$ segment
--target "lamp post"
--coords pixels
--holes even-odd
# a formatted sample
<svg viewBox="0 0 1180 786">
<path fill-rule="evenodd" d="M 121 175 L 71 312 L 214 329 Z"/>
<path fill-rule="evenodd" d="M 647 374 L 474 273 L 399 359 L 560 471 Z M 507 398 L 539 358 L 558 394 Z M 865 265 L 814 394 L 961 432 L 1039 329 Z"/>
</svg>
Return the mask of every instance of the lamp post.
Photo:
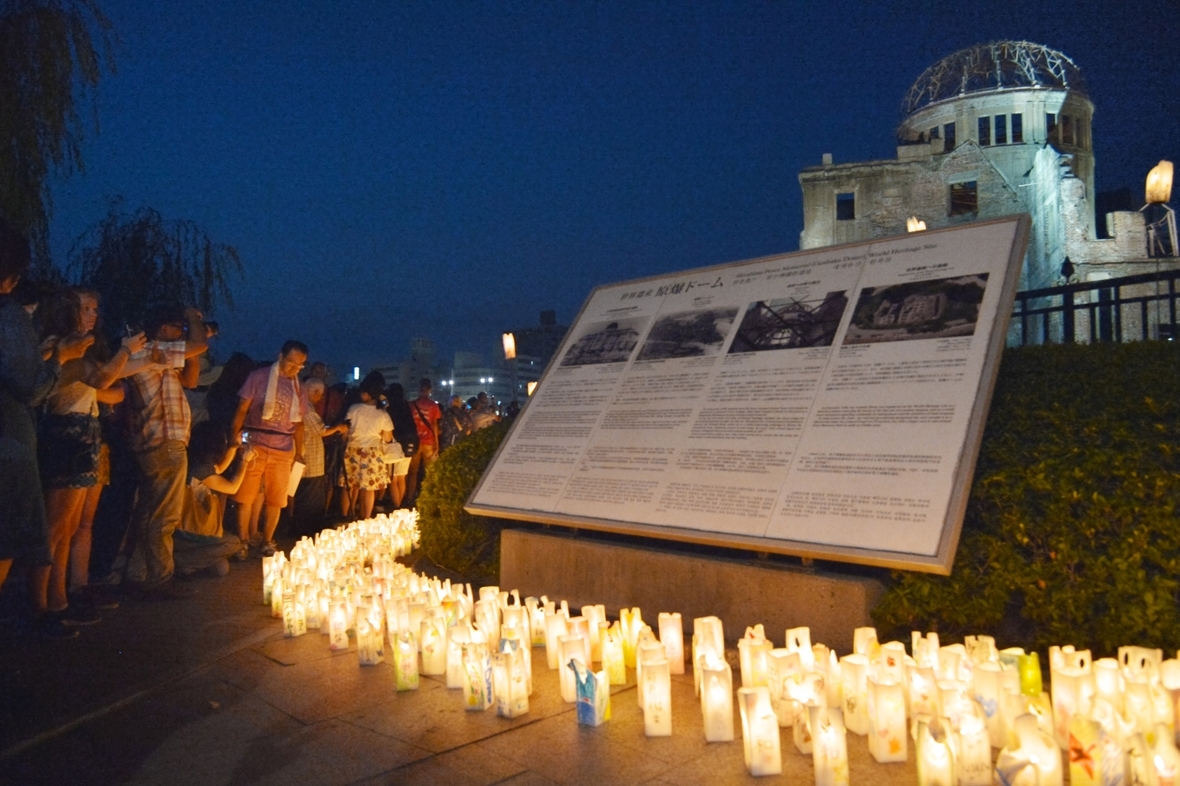
<svg viewBox="0 0 1180 786">
<path fill-rule="evenodd" d="M 505 359 L 510 362 L 512 393 L 512 400 L 513 404 L 517 404 L 517 371 L 515 337 L 513 333 L 509 332 L 502 335 L 502 340 Z"/>
<path fill-rule="evenodd" d="M 1158 205 L 1163 211 L 1163 216 L 1156 221 L 1148 223 L 1148 253 L 1152 256 L 1177 256 L 1177 230 L 1175 213 L 1167 203 L 1170 201 L 1174 168 L 1172 162 L 1162 159 L 1148 174 L 1145 185 L 1145 205 L 1141 212 L 1146 211 L 1153 205 Z M 1161 234 L 1166 236 L 1167 242 L 1166 248 Z"/>
</svg>

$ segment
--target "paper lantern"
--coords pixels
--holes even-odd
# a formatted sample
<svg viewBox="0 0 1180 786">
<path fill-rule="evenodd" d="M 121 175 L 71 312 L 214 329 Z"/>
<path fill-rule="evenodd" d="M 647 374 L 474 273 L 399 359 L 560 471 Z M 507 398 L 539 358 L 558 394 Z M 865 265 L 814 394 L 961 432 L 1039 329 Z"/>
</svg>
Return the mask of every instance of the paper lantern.
<svg viewBox="0 0 1180 786">
<path fill-rule="evenodd" d="M 906 666 L 907 681 L 906 682 L 908 715 L 913 718 L 923 715 L 937 717 L 942 714 L 941 707 L 940 694 L 933 665 L 922 666 L 915 663 Z M 930 664 L 930 660 L 926 660 L 926 664 Z"/>
<path fill-rule="evenodd" d="M 843 704 L 842 695 L 842 686 L 841 667 L 834 650 L 828 652 L 825 686 L 827 706 L 837 709 L 841 709 Z"/>
<path fill-rule="evenodd" d="M 701 663 L 704 658 L 708 657 L 724 659 L 724 639 L 721 620 L 715 617 L 693 618 L 692 657 L 694 675 L 694 694 L 699 696 L 701 688 Z"/>
<path fill-rule="evenodd" d="M 568 665 L 574 671 L 578 696 L 576 714 L 579 725 L 598 726 L 610 719 L 610 695 L 609 684 L 605 671 L 594 672 L 576 660 L 572 660 Z"/>
<path fill-rule="evenodd" d="M 984 717 L 976 705 L 975 712 L 965 712 L 960 716 L 959 727 L 955 734 L 957 739 L 955 765 L 959 786 L 990 786 L 993 782 L 993 766 L 990 740 Z"/>
<path fill-rule="evenodd" d="M 791 685 L 798 683 L 802 679 L 803 670 L 799 653 L 785 648 L 776 648 L 771 650 L 767 657 L 766 682 L 769 692 L 772 707 L 781 728 L 787 728 L 793 724 L 795 713 L 795 702 L 789 689 Z"/>
<path fill-rule="evenodd" d="M 420 633 L 421 665 L 420 673 L 424 675 L 445 675 L 447 671 L 447 658 L 446 625 L 445 616 L 439 615 L 426 618 L 421 622 Z"/>
<path fill-rule="evenodd" d="M 871 667 L 870 674 L 874 675 L 880 680 L 903 685 L 906 680 L 906 661 L 907 657 L 904 646 L 901 642 L 893 641 L 881 645 L 877 659 L 870 658 Z"/>
<path fill-rule="evenodd" d="M 331 596 L 327 590 L 322 590 L 317 594 L 316 603 L 318 604 L 319 628 L 320 632 L 324 635 L 330 635 Z"/>
<path fill-rule="evenodd" d="M 998 662 L 999 658 L 994 638 L 990 636 L 973 636 L 969 635 L 964 637 L 964 647 L 973 664 L 980 664 L 986 662 Z"/>
<path fill-rule="evenodd" d="M 791 722 L 793 741 L 797 750 L 803 755 L 812 755 L 812 740 L 809 717 L 809 707 L 823 702 L 822 676 L 814 672 L 806 672 L 800 680 L 790 682 L 786 685 L 793 715 Z"/>
<path fill-rule="evenodd" d="M 357 606 L 356 628 L 357 650 L 360 665 L 364 666 L 381 664 L 384 660 L 384 632 L 379 621 L 375 627 L 369 613 L 370 609 L 366 606 Z"/>
<path fill-rule="evenodd" d="M 1005 730 L 1000 710 L 1002 678 L 1002 670 L 998 662 L 986 661 L 977 665 L 974 671 L 974 683 L 975 699 L 983 710 L 991 744 L 994 747 L 1001 748 L 1006 744 Z"/>
<path fill-rule="evenodd" d="M 1173 742 L 1173 731 L 1164 724 L 1158 724 L 1154 733 L 1155 741 L 1152 751 L 1152 773 L 1155 786 L 1176 786 L 1177 780 L 1180 775 L 1180 753 Z"/>
<path fill-rule="evenodd" d="M 743 735 L 743 751 L 748 772 L 753 776 L 775 775 L 782 774 L 780 739 L 778 723 L 770 704 L 768 688 L 764 686 L 742 687 L 737 692 Z"/>
<path fill-rule="evenodd" d="M 1064 778 L 1061 755 L 1054 739 L 1040 730 L 1036 717 L 1029 713 L 1014 719 L 1014 741 L 1000 751 L 996 764 L 996 774 L 1000 781 L 1011 786 L 1062 786 Z"/>
<path fill-rule="evenodd" d="M 974 665 L 963 644 L 954 644 L 940 647 L 938 655 L 938 663 L 937 672 L 939 681 L 948 680 L 963 682 L 970 682 Z"/>
<path fill-rule="evenodd" d="M 587 654 L 585 640 L 577 635 L 563 635 L 558 638 L 559 660 L 567 666 L 559 672 L 560 693 L 563 701 L 567 703 L 575 703 L 577 699 L 576 681 L 574 672 L 567 667 L 571 660 L 575 660 L 589 669 L 589 659 Z"/>
<path fill-rule="evenodd" d="M 465 708 L 469 711 L 483 711 L 494 705 L 491 660 L 487 642 L 483 632 L 477 630 L 471 634 L 471 641 L 461 645 L 461 655 L 464 677 L 464 698 Z"/>
<path fill-rule="evenodd" d="M 905 701 L 903 687 L 897 682 L 882 682 L 871 676 L 867 680 L 867 689 L 869 724 L 868 744 L 871 755 L 880 763 L 905 762 L 908 752 L 906 734 Z"/>
<path fill-rule="evenodd" d="M 1117 712 L 1121 713 L 1123 708 L 1122 695 L 1123 691 L 1121 670 L 1117 660 L 1110 658 L 1102 658 L 1092 662 L 1092 667 L 1095 681 L 1096 697 L 1107 701 Z"/>
<path fill-rule="evenodd" d="M 520 640 L 502 638 L 500 642 L 501 651 L 492 655 L 493 687 L 493 698 L 495 702 L 497 715 L 508 718 L 516 718 L 529 712 L 529 696 L 524 655 Z"/>
<path fill-rule="evenodd" d="M 265 556 L 262 558 L 263 580 L 263 605 L 272 605 L 272 591 L 275 574 L 273 570 L 274 556 Z"/>
<path fill-rule="evenodd" d="M 334 651 L 347 649 L 349 645 L 347 630 L 348 626 L 346 603 L 343 599 L 336 599 L 332 603 L 329 614 L 329 648 Z"/>
<path fill-rule="evenodd" d="M 938 634 L 933 632 L 924 635 L 918 631 L 911 631 L 911 651 L 914 661 L 921 667 L 932 667 L 938 673 L 940 654 L 940 640 Z"/>
<path fill-rule="evenodd" d="M 307 630 L 306 617 L 304 603 L 299 600 L 296 592 L 288 590 L 283 593 L 282 606 L 282 613 L 284 632 L 285 637 L 297 637 L 306 634 Z"/>
<path fill-rule="evenodd" d="M 666 657 L 661 655 L 644 661 L 643 682 L 641 688 L 643 695 L 643 708 L 645 736 L 652 737 L 661 737 L 672 736 L 671 680 L 669 664 Z"/>
<path fill-rule="evenodd" d="M 818 706 L 808 707 L 810 725 L 812 736 L 812 751 L 815 782 L 816 786 L 849 786 L 849 772 L 846 736 L 842 713 L 837 709 Z"/>
<path fill-rule="evenodd" d="M 867 700 L 867 681 L 869 669 L 869 661 L 867 656 L 862 654 L 852 654 L 840 659 L 843 724 L 847 730 L 860 735 L 866 735 L 869 730 L 869 722 Z"/>
<path fill-rule="evenodd" d="M 575 635 L 581 638 L 584 644 L 586 657 L 585 664 L 587 667 L 591 667 L 593 662 L 592 653 L 593 649 L 590 631 L 589 619 L 581 615 L 568 618 L 567 623 L 567 635 Z"/>
<path fill-rule="evenodd" d="M 1018 667 L 1021 693 L 1030 697 L 1038 697 L 1043 691 L 1043 685 L 1039 657 L 1037 653 L 1033 652 L 1026 655 L 1019 656 Z"/>
<path fill-rule="evenodd" d="M 944 723 L 937 718 L 930 719 L 924 717 L 916 720 L 915 740 L 918 786 L 957 786 L 952 744 L 949 732 Z"/>
<path fill-rule="evenodd" d="M 473 613 L 475 628 L 487 635 L 489 650 L 494 651 L 498 650 L 500 628 L 501 627 L 500 610 L 498 602 L 495 598 L 481 598 L 475 605 Z"/>
<path fill-rule="evenodd" d="M 275 618 L 282 618 L 282 597 L 285 590 L 285 582 L 283 576 L 277 574 L 273 580 L 271 587 L 270 603 L 271 607 L 271 616 Z"/>
<path fill-rule="evenodd" d="M 567 618 L 560 614 L 545 614 L 545 626 L 546 636 L 545 641 L 547 661 L 549 669 L 559 669 L 561 662 L 561 654 L 559 648 L 559 638 L 568 634 L 567 624 Z"/>
<path fill-rule="evenodd" d="M 676 675 L 685 674 L 685 662 L 684 639 L 681 613 L 660 613 L 658 617 L 659 639 L 664 648 L 669 664 L 671 673 Z"/>
<path fill-rule="evenodd" d="M 854 635 L 853 654 L 863 655 L 867 656 L 871 659 L 876 657 L 876 651 L 879 647 L 876 629 L 872 627 L 862 627 L 854 629 Z"/>
<path fill-rule="evenodd" d="M 703 715 L 705 738 L 707 742 L 722 742 L 734 740 L 732 668 L 723 660 L 708 656 L 703 662 L 701 677 L 702 688 L 700 696 Z"/>
<path fill-rule="evenodd" d="M 786 630 L 785 647 L 788 651 L 799 653 L 800 663 L 804 671 L 811 671 L 815 666 L 815 654 L 812 647 L 809 627 L 804 626 Z"/>
<path fill-rule="evenodd" d="M 533 647 L 546 645 L 546 617 L 548 613 L 553 613 L 554 607 L 551 602 L 539 600 L 533 596 L 525 599 L 525 606 L 529 616 L 531 643 Z"/>
<path fill-rule="evenodd" d="M 1064 750 L 1070 747 L 1069 729 L 1074 716 L 1090 716 L 1096 696 L 1095 678 L 1092 670 L 1066 666 L 1052 672 L 1051 677 L 1052 704 L 1054 715 L 1055 738 Z"/>
<path fill-rule="evenodd" d="M 619 625 L 617 622 L 608 629 L 602 640 L 602 660 L 603 670 L 607 675 L 610 685 L 623 685 L 627 682 L 624 652 L 623 636 Z"/>
<path fill-rule="evenodd" d="M 403 630 L 398 632 L 396 639 L 392 644 L 393 651 L 396 687 L 398 691 L 415 690 L 419 689 L 418 648 L 416 637 L 411 630 Z"/>
<path fill-rule="evenodd" d="M 636 680 L 638 688 L 637 693 L 638 703 L 641 708 L 644 703 L 644 671 L 645 663 L 659 659 L 666 659 L 666 654 L 662 644 L 653 638 L 640 640 L 636 648 Z"/>
<path fill-rule="evenodd" d="M 644 625 L 639 606 L 631 609 L 621 609 L 620 614 L 620 624 L 623 636 L 623 646 L 625 665 L 630 668 L 636 668 L 636 648 L 638 636 Z"/>
<path fill-rule="evenodd" d="M 505 641 L 514 642 L 514 646 L 520 651 L 523 662 L 526 690 L 526 695 L 531 696 L 533 692 L 531 647 L 526 630 L 514 626 L 502 625 L 500 643 L 501 651 L 505 651 Z"/>
<path fill-rule="evenodd" d="M 738 640 L 739 659 L 742 687 L 750 687 L 765 686 L 767 682 L 767 658 L 773 647 L 772 643 L 764 638 L 744 637 Z"/>
<path fill-rule="evenodd" d="M 448 688 L 455 689 L 462 689 L 465 684 L 465 679 L 462 658 L 462 645 L 471 642 L 472 629 L 466 621 L 460 621 L 455 626 L 448 629 L 446 633 L 446 651 L 447 667 L 446 672 L 447 678 L 446 683 Z"/>
<path fill-rule="evenodd" d="M 604 604 L 582 606 L 580 610 L 582 616 L 587 620 L 590 639 L 590 656 L 592 662 L 601 662 L 601 636 L 602 626 L 607 622 Z"/>
</svg>

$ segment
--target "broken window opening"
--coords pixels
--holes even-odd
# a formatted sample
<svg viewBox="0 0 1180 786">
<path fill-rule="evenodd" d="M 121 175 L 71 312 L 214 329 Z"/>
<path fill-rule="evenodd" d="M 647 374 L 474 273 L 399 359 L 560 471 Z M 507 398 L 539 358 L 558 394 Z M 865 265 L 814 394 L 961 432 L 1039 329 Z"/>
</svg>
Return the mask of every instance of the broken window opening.
<svg viewBox="0 0 1180 786">
<path fill-rule="evenodd" d="M 1011 137 L 1012 143 L 1017 144 L 1023 143 L 1022 113 L 1013 113 L 1011 116 Z"/>
<path fill-rule="evenodd" d="M 950 206 L 949 215 L 953 216 L 974 214 L 978 212 L 978 203 L 977 180 L 950 184 Z"/>
<path fill-rule="evenodd" d="M 944 124 L 943 129 L 945 142 L 944 146 L 944 150 L 949 151 L 955 148 L 956 144 L 956 138 L 955 123 L 950 123 Z"/>
<path fill-rule="evenodd" d="M 979 117 L 977 122 L 978 134 L 978 143 L 982 146 L 986 146 L 991 144 L 991 117 Z"/>
<path fill-rule="evenodd" d="M 838 221 L 855 220 L 855 193 L 838 193 L 836 196 L 836 217 Z"/>
<path fill-rule="evenodd" d="M 1070 116 L 1062 114 L 1060 121 L 1062 132 L 1062 144 L 1073 146 L 1075 140 L 1073 119 Z"/>
<path fill-rule="evenodd" d="M 1046 141 L 1053 143 L 1057 142 L 1057 114 L 1047 113 L 1046 116 Z"/>
<path fill-rule="evenodd" d="M 940 138 L 940 129 L 937 125 L 929 130 L 929 137 L 931 140 Z"/>
<path fill-rule="evenodd" d="M 1000 145 L 1008 143 L 1007 126 L 1007 115 L 1000 114 L 995 116 L 995 144 Z"/>
</svg>

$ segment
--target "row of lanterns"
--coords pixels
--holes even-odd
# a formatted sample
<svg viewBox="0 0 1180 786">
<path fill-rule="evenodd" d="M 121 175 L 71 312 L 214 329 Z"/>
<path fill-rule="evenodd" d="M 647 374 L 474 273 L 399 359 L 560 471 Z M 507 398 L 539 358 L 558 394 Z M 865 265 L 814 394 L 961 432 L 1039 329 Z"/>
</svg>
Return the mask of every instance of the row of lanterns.
<svg viewBox="0 0 1180 786">
<path fill-rule="evenodd" d="M 798 752 L 812 756 L 817 786 L 847 786 L 849 779 L 846 733 L 867 736 L 869 752 L 877 762 L 905 762 L 914 743 L 919 786 L 1052 786 L 1063 783 L 1067 768 L 1072 786 L 1175 786 L 1180 760 L 1175 743 L 1176 709 L 1180 694 L 1180 660 L 1164 660 L 1160 650 L 1123 646 L 1115 658 L 1097 659 L 1070 646 L 1049 648 L 1050 692 L 1044 692 L 1039 655 L 1014 648 L 999 650 L 991 636 L 968 636 L 963 644 L 941 646 L 937 635 L 913 633 L 909 653 L 902 642 L 879 643 L 874 628 L 856 629 L 852 654 L 841 657 L 824 645 L 811 642 L 808 627 L 787 630 L 782 648 L 768 638 L 761 624 L 748 629 L 736 643 L 741 685 L 735 692 L 720 618 L 694 618 L 690 659 L 707 742 L 735 741 L 733 703 L 737 698 L 746 766 L 752 775 L 781 774 L 784 728 Z M 542 648 L 548 668 L 559 670 L 562 699 L 576 705 L 577 722 L 595 727 L 611 719 L 610 686 L 626 684 L 628 668 L 634 669 L 647 736 L 672 735 L 671 676 L 686 673 L 686 656 L 681 614 L 659 613 L 655 630 L 643 620 L 640 608 L 624 609 L 611 623 L 603 605 L 583 606 L 576 617 L 566 604 L 483 586 L 480 591 L 416 574 L 395 560 L 417 544 L 416 513 L 401 511 L 302 539 L 291 552 L 264 559 L 263 597 L 291 637 L 319 628 L 333 649 L 348 649 L 352 630 L 360 663 L 370 666 L 391 658 L 398 690 L 417 690 L 420 675 L 445 676 L 447 687 L 461 689 L 466 709 L 515 718 L 530 710 L 533 648 Z"/>
</svg>

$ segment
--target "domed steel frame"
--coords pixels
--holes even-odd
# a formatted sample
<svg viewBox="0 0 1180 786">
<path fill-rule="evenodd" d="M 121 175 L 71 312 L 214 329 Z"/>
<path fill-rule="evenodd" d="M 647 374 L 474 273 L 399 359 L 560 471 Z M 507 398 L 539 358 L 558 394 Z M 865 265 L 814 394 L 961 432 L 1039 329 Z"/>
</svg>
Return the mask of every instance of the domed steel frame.
<svg viewBox="0 0 1180 786">
<path fill-rule="evenodd" d="M 1042 45 L 1024 41 L 998 41 L 974 46 L 949 55 L 927 69 L 912 85 L 902 104 L 903 116 L 908 117 L 925 106 L 966 94 L 1009 88 L 1043 87 L 1068 90 L 1087 96 L 1086 87 L 1080 69 L 1067 55 Z"/>
</svg>

